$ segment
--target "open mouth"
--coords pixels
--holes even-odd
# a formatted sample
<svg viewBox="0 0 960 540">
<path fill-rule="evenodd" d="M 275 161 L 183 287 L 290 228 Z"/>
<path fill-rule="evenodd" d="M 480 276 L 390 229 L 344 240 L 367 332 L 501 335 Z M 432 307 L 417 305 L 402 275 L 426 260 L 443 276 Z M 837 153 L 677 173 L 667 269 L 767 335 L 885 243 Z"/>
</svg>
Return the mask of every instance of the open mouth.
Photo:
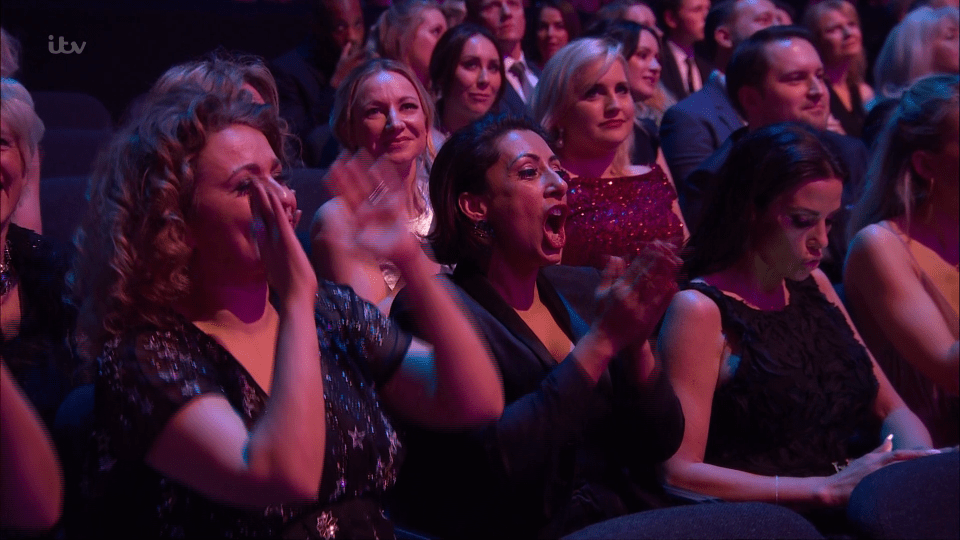
<svg viewBox="0 0 960 540">
<path fill-rule="evenodd" d="M 547 243 L 552 249 L 558 250 L 562 249 L 565 244 L 566 233 L 565 232 L 565 226 L 569 211 L 568 207 L 564 204 L 559 204 L 554 206 L 548 211 L 544 225 L 544 236 Z"/>
</svg>

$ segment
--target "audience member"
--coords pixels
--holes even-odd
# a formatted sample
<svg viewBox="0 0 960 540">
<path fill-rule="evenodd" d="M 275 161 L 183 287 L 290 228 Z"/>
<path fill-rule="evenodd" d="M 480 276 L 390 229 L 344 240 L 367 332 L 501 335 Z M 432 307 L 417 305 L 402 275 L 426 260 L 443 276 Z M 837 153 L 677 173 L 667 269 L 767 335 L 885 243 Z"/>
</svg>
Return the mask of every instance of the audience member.
<svg viewBox="0 0 960 540">
<path fill-rule="evenodd" d="M 676 200 L 676 192 L 670 179 L 659 166 L 631 165 L 630 160 L 634 115 L 634 105 L 626 75 L 626 62 L 615 43 L 604 38 L 582 38 L 565 47 L 547 63 L 533 102 L 534 116 L 552 139 L 564 169 L 571 173 L 569 201 L 571 213 L 567 226 L 567 246 L 564 252 L 564 264 L 604 267 L 603 259 L 609 255 L 630 258 L 641 253 L 651 241 L 659 240 L 680 246 L 685 238 L 684 224 Z"/>
<path fill-rule="evenodd" d="M 489 112 L 498 110 L 505 88 L 505 73 L 501 55 L 493 35 L 484 27 L 469 23 L 464 23 L 447 31 L 440 39 L 430 61 L 430 76 L 437 101 L 437 133 L 442 136 L 450 134 Z"/>
<path fill-rule="evenodd" d="M 73 376 L 80 366 L 75 353 L 72 329 L 76 319 L 75 311 L 64 301 L 65 281 L 69 258 L 64 248 L 30 230 L 14 224 L 14 213 L 27 197 L 27 190 L 37 190 L 38 145 L 44 131 L 44 125 L 35 112 L 30 94 L 18 81 L 3 77 L 0 92 L 0 172 L 2 176 L 0 195 L 0 367 L 2 382 L 2 476 L 0 482 L 3 509 L 0 526 L 22 529 L 50 529 L 58 520 L 62 509 L 63 483 L 60 466 L 49 435 L 59 406 L 71 388 Z"/>
<path fill-rule="evenodd" d="M 259 57 L 243 55 L 235 55 L 217 50 L 197 60 L 177 65 L 169 69 L 156 81 L 151 90 L 155 94 L 163 94 L 185 84 L 193 84 L 201 87 L 209 92 L 225 95 L 233 95 L 238 92 L 245 91 L 249 93 L 249 99 L 257 103 L 270 105 L 279 109 L 279 97 L 276 83 L 270 71 Z"/>
<path fill-rule="evenodd" d="M 447 29 L 446 19 L 438 4 L 433 0 L 401 0 L 391 4 L 389 8 L 381 14 L 377 22 L 372 29 L 368 41 L 368 48 L 373 55 L 401 62 L 410 68 L 425 88 L 430 88 L 429 69 L 430 58 L 439 39 Z"/>
<path fill-rule="evenodd" d="M 656 29 L 658 33 L 658 38 L 662 37 L 662 31 L 657 25 L 657 20 L 654 12 L 649 3 L 643 2 L 639 0 L 615 0 L 600 8 L 594 16 L 594 21 L 597 22 L 607 20 L 627 20 Z"/>
<path fill-rule="evenodd" d="M 670 485 L 730 501 L 761 501 L 808 508 L 807 515 L 830 534 L 845 531 L 844 508 L 856 484 L 865 476 L 890 463 L 934 453 L 928 431 L 897 394 L 862 343 L 827 277 L 817 268 L 828 242 L 827 232 L 841 204 L 843 167 L 814 129 L 801 123 L 768 125 L 738 140 L 721 172 L 723 178 L 700 227 L 694 231 L 685 254 L 683 271 L 692 278 L 688 289 L 675 296 L 667 312 L 659 340 L 664 364 L 683 407 L 686 423 L 682 446 L 665 464 L 665 479 Z"/>
<path fill-rule="evenodd" d="M 757 31 L 775 24 L 775 5 L 768 0 L 724 0 L 713 5 L 707 15 L 704 48 L 711 54 L 715 68 L 702 88 L 668 109 L 664 114 L 660 129 L 664 155 L 676 184 L 683 185 L 688 175 L 721 146 L 730 134 L 745 125 L 727 94 L 725 73 L 727 65 L 737 45 Z"/>
<path fill-rule="evenodd" d="M 827 87 L 829 92 L 831 120 L 835 119 L 839 124 L 837 132 L 860 138 L 866 114 L 865 104 L 870 102 L 874 96 L 873 90 L 865 81 L 867 64 L 858 14 L 853 4 L 846 0 L 826 0 L 809 6 L 804 16 L 804 24 L 810 30 L 819 53 L 824 64 Z"/>
<path fill-rule="evenodd" d="M 289 123 L 292 131 L 299 139 L 302 146 L 302 160 L 307 167 L 328 167 L 337 156 L 339 149 L 330 127 L 330 116 L 333 106 L 335 91 L 349 72 L 364 59 L 363 42 L 366 29 L 359 0 L 312 0 L 311 33 L 303 44 L 274 60 L 270 65 L 278 87 L 281 116 Z"/>
<path fill-rule="evenodd" d="M 526 24 L 522 0 L 467 0 L 467 21 L 484 26 L 495 36 L 500 50 L 504 55 L 503 60 L 507 83 L 502 107 L 507 111 L 517 116 L 530 115 L 529 104 L 533 96 L 533 91 L 539 80 L 540 70 L 525 57 L 522 46 Z"/>
<path fill-rule="evenodd" d="M 933 73 L 960 73 L 960 11 L 955 7 L 920 7 L 907 15 L 888 35 L 874 65 L 874 75 L 875 87 L 878 97 L 898 97 L 917 79 Z"/>
<path fill-rule="evenodd" d="M 336 136 L 345 151 L 338 161 L 346 161 L 353 157 L 366 155 L 373 159 L 383 158 L 403 195 L 403 208 L 409 230 L 422 239 L 429 232 L 432 220 L 432 211 L 427 192 L 427 165 L 434 153 L 431 133 L 435 115 L 432 101 L 412 71 L 403 64 L 383 58 L 369 60 L 355 69 L 338 89 L 331 122 Z M 319 208 L 311 226 L 312 260 L 319 276 L 337 283 L 349 285 L 361 298 L 381 306 L 386 312 L 397 289 L 402 285 L 398 267 L 355 242 L 356 232 L 363 224 L 356 222 L 346 201 L 336 196 Z"/>
<path fill-rule="evenodd" d="M 661 68 L 659 61 L 660 57 L 660 42 L 655 30 L 627 20 L 601 20 L 590 26 L 586 33 L 586 37 L 606 37 L 620 45 L 622 56 L 626 59 L 627 77 L 635 109 L 631 164 L 651 165 L 655 162 L 666 171 L 666 164 L 661 153 L 657 121 L 657 112 L 645 102 L 652 100 L 662 103 L 662 92 L 658 84 Z"/>
<path fill-rule="evenodd" d="M 5 28 L 0 28 L 0 75 L 4 78 L 11 78 L 15 76 L 19 69 L 19 60 L 20 46 L 19 41 L 8 33 Z"/>
<path fill-rule="evenodd" d="M 677 102 L 700 89 L 712 69 L 708 62 L 694 54 L 694 44 L 703 40 L 705 36 L 705 21 L 710 5 L 709 0 L 663 0 L 657 4 L 659 27 L 665 31 L 665 48 L 662 57 L 662 83 L 669 93 L 673 103 Z"/>
<path fill-rule="evenodd" d="M 486 337 L 500 369 L 507 404 L 500 419 L 467 433 L 411 432 L 409 458 L 398 481 L 397 513 L 427 533 L 450 538 L 552 538 L 604 519 L 663 504 L 654 465 L 672 452 L 682 434 L 682 422 L 675 397 L 645 342 L 673 291 L 677 259 L 666 246 L 650 247 L 630 266 L 611 264 L 603 281 L 594 269 L 557 266 L 563 256 L 567 189 L 564 170 L 537 128 L 529 120 L 488 116 L 453 134 L 440 151 L 431 174 L 431 199 L 435 202 L 438 220 L 431 238 L 439 262 L 457 264 L 451 280 L 476 325 Z M 407 288 L 399 294 L 392 314 L 406 325 L 427 331 L 408 316 L 419 301 Z M 669 538 L 688 538 L 691 525 L 681 517 L 673 520 Z M 743 515 L 744 509 L 718 506 L 706 520 L 728 512 Z M 744 529 L 722 530 L 721 534 L 739 538 Z M 598 286 L 596 308 L 591 291 Z"/>
<path fill-rule="evenodd" d="M 919 80 L 903 96 L 874 152 L 865 192 L 855 208 L 849 225 L 852 241 L 845 266 L 844 289 L 855 321 L 865 340 L 892 383 L 908 405 L 926 424 L 937 446 L 960 444 L 960 398 L 960 359 L 958 355 L 960 288 L 958 281 L 958 207 L 960 203 L 960 128 L 958 116 L 958 76 L 938 75 Z"/>
<path fill-rule="evenodd" d="M 380 498 L 399 468 L 399 442 L 383 410 L 441 428 L 468 427 L 500 416 L 503 397 L 491 358 L 453 299 L 431 279 L 423 253 L 408 233 L 392 187 L 371 193 L 378 179 L 386 182 L 391 172 L 362 171 L 353 163 L 341 163 L 330 173 L 358 224 L 356 242 L 398 263 L 418 301 L 418 313 L 436 349 L 408 337 L 346 287 L 318 281 L 292 229 L 300 217 L 292 192 L 282 182 L 284 135 L 273 108 L 185 85 L 154 97 L 119 133 L 103 157 L 91 187 L 91 210 L 81 234 L 76 293 L 82 298 L 80 328 L 89 354 L 97 357 L 96 415 L 88 484 L 94 496 L 89 516 L 92 537 L 292 538 L 393 536 L 393 527 L 380 510 Z"/>
<path fill-rule="evenodd" d="M 864 176 L 868 154 L 862 141 L 825 130 L 829 114 L 828 101 L 823 65 L 807 31 L 801 28 L 775 26 L 758 31 L 739 45 L 735 51 L 726 71 L 728 97 L 747 122 L 747 126 L 732 133 L 720 148 L 680 184 L 680 203 L 692 233 L 696 232 L 711 201 L 712 194 L 721 180 L 717 174 L 736 142 L 750 131 L 778 122 L 797 121 L 821 130 L 821 136 L 839 156 L 849 174 L 844 179 L 843 207 L 834 221 L 829 249 L 820 266 L 835 284 L 840 282 L 846 245 L 844 230 L 848 208 L 857 199 Z"/>
<path fill-rule="evenodd" d="M 581 29 L 579 14 L 567 0 L 542 0 L 535 6 L 531 19 L 531 27 L 527 29 L 526 34 L 525 55 L 533 64 L 542 69 L 543 65 L 563 46 L 579 37 Z"/>
</svg>

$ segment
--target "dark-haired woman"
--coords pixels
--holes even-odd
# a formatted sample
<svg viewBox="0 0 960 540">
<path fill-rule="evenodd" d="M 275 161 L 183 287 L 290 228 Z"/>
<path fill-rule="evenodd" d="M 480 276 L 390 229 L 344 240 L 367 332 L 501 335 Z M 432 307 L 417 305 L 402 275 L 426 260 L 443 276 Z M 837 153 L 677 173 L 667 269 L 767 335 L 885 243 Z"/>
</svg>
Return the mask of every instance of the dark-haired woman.
<svg viewBox="0 0 960 540">
<path fill-rule="evenodd" d="M 674 296 L 659 337 L 663 360 L 685 411 L 686 428 L 680 449 L 665 464 L 666 480 L 671 485 L 726 500 L 770 502 L 811 509 L 824 528 L 844 527 L 843 511 L 856 485 L 867 475 L 888 464 L 933 453 L 929 432 L 899 397 L 864 346 L 828 279 L 817 267 L 827 245 L 827 233 L 840 206 L 843 172 L 839 163 L 810 128 L 796 124 L 777 124 L 752 132 L 736 145 L 721 174 L 724 180 L 703 223 L 690 240 L 683 268 L 691 279 L 688 289 Z"/>
</svg>

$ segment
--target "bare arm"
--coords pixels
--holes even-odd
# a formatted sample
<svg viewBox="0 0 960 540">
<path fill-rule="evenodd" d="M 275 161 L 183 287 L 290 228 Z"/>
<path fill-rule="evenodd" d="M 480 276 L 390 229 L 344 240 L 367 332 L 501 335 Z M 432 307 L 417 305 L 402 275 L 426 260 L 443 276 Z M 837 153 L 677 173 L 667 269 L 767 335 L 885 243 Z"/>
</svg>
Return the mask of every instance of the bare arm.
<svg viewBox="0 0 960 540">
<path fill-rule="evenodd" d="M 924 288 L 912 266 L 910 256 L 900 240 L 891 232 L 878 225 L 871 225 L 859 232 L 851 243 L 844 270 L 844 282 L 848 297 L 855 307 L 859 317 L 871 317 L 904 359 L 937 384 L 955 394 L 960 390 L 960 360 L 955 329 L 951 330 L 934 301 Z"/>
<path fill-rule="evenodd" d="M 319 348 L 313 310 L 317 287 L 316 278 L 275 193 L 267 193 L 261 184 L 255 182 L 251 200 L 255 216 L 261 216 L 265 230 L 257 238 L 262 260 L 267 268 L 268 281 L 280 297 L 278 333 L 270 398 L 262 416 L 249 431 L 225 398 L 215 394 L 204 394 L 187 403 L 165 426 L 147 454 L 146 461 L 152 467 L 215 500 L 237 506 L 261 507 L 269 504 L 299 500 L 314 500 L 318 497 L 325 447 L 325 412 Z"/>
<path fill-rule="evenodd" d="M 5 363 L 0 362 L 0 501 L 0 526 L 39 531 L 51 528 L 59 520 L 63 503 L 63 479 L 59 461 L 50 438 L 39 416 L 16 384 Z"/>
<path fill-rule="evenodd" d="M 688 290 L 677 294 L 667 312 L 659 343 L 667 372 L 683 408 L 686 427 L 680 448 L 664 465 L 666 480 L 671 485 L 732 501 L 776 502 L 812 506 L 832 506 L 844 504 L 860 479 L 883 466 L 898 460 L 925 455 L 924 451 L 892 451 L 891 441 L 886 441 L 876 450 L 853 462 L 841 472 L 829 477 L 794 478 L 790 477 L 769 477 L 704 463 L 714 393 L 717 385 L 725 342 L 722 332 L 720 312 L 713 302 L 697 291 Z"/>
<path fill-rule="evenodd" d="M 356 233 L 356 220 L 339 196 L 327 202 L 319 208 L 311 226 L 312 262 L 319 277 L 336 283 L 349 285 L 361 298 L 375 304 L 379 304 L 388 297 L 389 293 L 376 257 L 368 251 L 357 246 L 354 240 Z"/>
</svg>

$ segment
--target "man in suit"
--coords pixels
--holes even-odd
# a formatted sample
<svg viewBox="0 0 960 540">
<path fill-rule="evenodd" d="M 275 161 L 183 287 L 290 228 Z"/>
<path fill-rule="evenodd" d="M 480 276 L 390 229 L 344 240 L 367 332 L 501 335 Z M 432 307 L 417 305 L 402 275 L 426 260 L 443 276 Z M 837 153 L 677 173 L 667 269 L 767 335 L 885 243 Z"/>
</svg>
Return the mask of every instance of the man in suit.
<svg viewBox="0 0 960 540">
<path fill-rule="evenodd" d="M 710 0 L 663 0 L 657 4 L 660 27 L 664 30 L 664 47 L 661 53 L 661 83 L 675 101 L 679 101 L 701 88 L 712 68 L 707 61 L 697 56 L 694 51 L 694 44 L 705 38 L 705 21 L 710 5 Z"/>
<path fill-rule="evenodd" d="M 704 47 L 713 56 L 715 68 L 702 88 L 666 111 L 660 127 L 661 142 L 664 155 L 674 180 L 678 185 L 723 143 L 732 132 L 745 125 L 727 95 L 725 70 L 735 47 L 755 32 L 774 24 L 775 6 L 770 0 L 724 0 L 712 6 L 707 16 Z"/>
<path fill-rule="evenodd" d="M 831 148 L 848 171 L 844 184 L 841 210 L 835 218 L 829 237 L 830 241 L 822 267 L 832 282 L 839 283 L 847 243 L 844 234 L 846 218 L 862 187 L 869 155 L 865 145 L 858 139 L 826 131 L 829 109 L 829 96 L 824 78 L 824 67 L 810 35 L 805 29 L 791 26 L 774 26 L 756 32 L 737 47 L 728 65 L 726 74 L 728 95 L 739 113 L 747 120 L 747 126 L 734 131 L 718 149 L 680 185 L 680 205 L 687 224 L 692 232 L 698 227 L 711 196 L 723 178 L 718 174 L 736 141 L 751 130 L 781 122 L 802 122 L 820 130 L 821 140 Z"/>
<path fill-rule="evenodd" d="M 304 43 L 274 60 L 270 66 L 278 87 L 280 114 L 290 125 L 291 130 L 301 140 L 304 165 L 311 167 L 326 167 L 334 160 L 340 149 L 329 125 L 329 117 L 333 107 L 335 89 L 346 76 L 363 59 L 362 48 L 366 28 L 359 0 L 314 0 L 311 33 Z"/>
<path fill-rule="evenodd" d="M 502 98 L 501 107 L 505 112 L 521 116 L 530 116 L 529 104 L 532 99 L 533 90 L 538 82 L 541 71 L 526 60 L 522 48 L 526 24 L 522 0 L 467 0 L 466 5 L 467 12 L 466 20 L 486 27 L 494 35 L 503 54 L 504 67 L 508 84 Z"/>
</svg>

